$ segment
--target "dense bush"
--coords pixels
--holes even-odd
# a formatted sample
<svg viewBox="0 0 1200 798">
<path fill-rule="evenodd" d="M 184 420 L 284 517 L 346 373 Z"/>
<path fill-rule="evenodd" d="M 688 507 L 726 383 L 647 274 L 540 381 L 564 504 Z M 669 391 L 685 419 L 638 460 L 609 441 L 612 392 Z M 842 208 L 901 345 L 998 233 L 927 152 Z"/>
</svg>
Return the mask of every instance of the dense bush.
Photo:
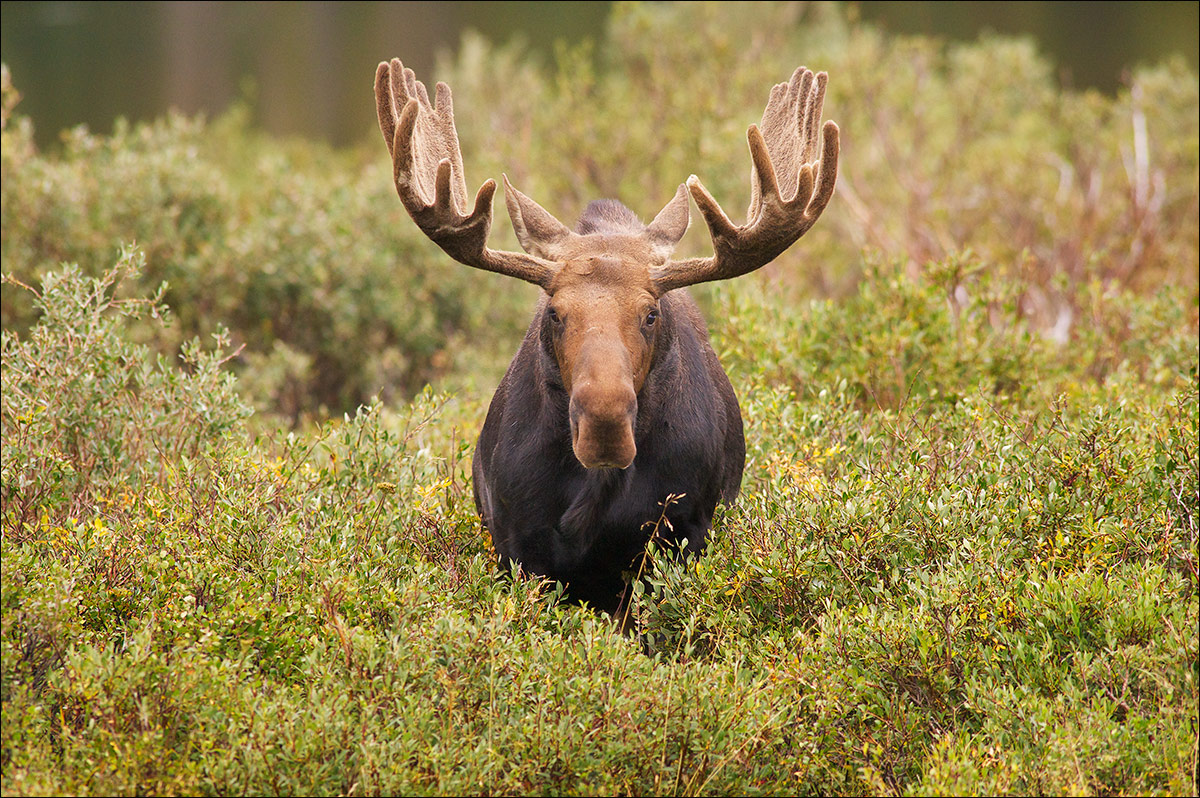
<svg viewBox="0 0 1200 798">
<path fill-rule="evenodd" d="M 246 385 L 260 406 L 296 421 L 304 414 L 350 411 L 373 396 L 410 396 L 445 368 L 453 352 L 494 324 L 517 327 L 529 296 L 511 290 L 512 302 L 479 302 L 491 279 L 452 264 L 408 222 L 389 182 L 384 158 L 359 167 L 356 158 L 307 143 L 282 144 L 247 131 L 238 112 L 214 124 L 173 115 L 153 124 L 130 127 L 121 123 L 111 136 L 100 137 L 81 129 L 65 134 L 61 152 L 47 157 L 34 151 L 28 119 L 6 117 L 3 146 L 3 255 L 5 271 L 30 284 L 62 262 L 76 263 L 87 275 L 102 275 L 125 243 L 136 242 L 147 258 L 140 285 L 155 288 L 166 282 L 165 298 L 176 311 L 177 323 L 171 329 L 147 328 L 135 333 L 173 355 L 184 341 L 228 327 L 233 345 L 243 350 Z M 33 305 L 23 293 L 6 291 L 2 303 L 5 327 L 25 330 L 34 317 Z M 5 86 L 5 107 L 15 102 L 11 87 Z"/>
<path fill-rule="evenodd" d="M 225 360 L 220 349 L 206 353 L 197 338 L 183 345 L 184 372 L 142 345 L 128 342 L 125 332 L 129 321 L 144 315 L 162 324 L 161 295 L 145 299 L 115 299 L 115 285 L 141 267 L 140 255 L 128 252 L 115 268 L 101 278 L 83 279 L 75 267 L 46 275 L 41 292 L 6 279 L 9 290 L 18 286 L 32 293 L 42 319 L 25 341 L 5 330 L 3 336 L 3 515 L 5 528 L 18 534 L 52 518 L 96 511 L 96 504 L 133 490 L 147 480 L 159 480 L 178 458 L 194 459 L 206 453 L 249 413 L 234 390 L 232 376 L 220 369 Z M 218 348 L 226 341 L 218 335 Z"/>
<path fill-rule="evenodd" d="M 593 195 L 618 193 L 646 217 L 694 170 L 728 204 L 745 193 L 744 126 L 760 112 L 765 89 L 803 59 L 834 73 L 827 109 L 845 131 L 845 178 L 824 220 L 767 274 L 705 289 L 714 343 L 741 399 L 749 450 L 741 498 L 720 512 L 706 556 L 683 564 L 656 555 L 634 606 L 641 638 L 625 638 L 588 610 L 559 604 L 553 587 L 499 574 L 473 505 L 469 460 L 495 375 L 520 334 L 530 290 L 452 264 L 416 234 L 394 198 L 376 141 L 367 156 L 263 138 L 232 115 L 212 123 L 176 117 L 102 137 L 74 130 L 55 154 L 38 153 L 5 85 L 0 513 L 0 786 L 6 794 L 246 793 L 631 794 L 1195 794 L 1200 670 L 1200 344 L 1196 314 L 1196 78 L 1173 67 L 1141 73 L 1118 99 L 1058 91 L 1028 45 L 1000 39 L 954 48 L 862 30 L 825 5 L 763 6 L 750 15 L 718 4 L 619 6 L 607 39 L 544 68 L 473 38 L 443 70 L 454 86 L 470 180 L 505 170 L 564 219 Z M 457 392 L 419 389 L 434 376 Z M 245 397 L 279 414 L 250 415 Z M 704 248 L 701 229 L 683 247 Z"/>
</svg>

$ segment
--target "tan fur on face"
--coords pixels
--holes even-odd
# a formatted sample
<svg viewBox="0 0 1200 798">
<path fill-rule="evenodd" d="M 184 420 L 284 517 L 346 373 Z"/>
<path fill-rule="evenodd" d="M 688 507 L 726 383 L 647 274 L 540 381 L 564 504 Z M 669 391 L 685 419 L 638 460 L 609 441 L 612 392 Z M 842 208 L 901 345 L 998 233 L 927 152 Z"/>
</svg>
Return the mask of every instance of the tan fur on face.
<svg viewBox="0 0 1200 798">
<path fill-rule="evenodd" d="M 554 349 L 564 386 L 570 396 L 572 444 L 577 458 L 587 467 L 629 467 L 637 453 L 634 438 L 638 394 L 647 376 L 653 353 L 654 329 L 645 327 L 647 312 L 658 307 L 645 259 L 652 257 L 641 240 L 607 241 L 615 249 L 625 249 L 641 257 L 636 260 L 606 255 L 568 260 L 547 289 L 549 304 L 560 320 L 555 326 Z M 578 236 L 584 240 L 597 236 Z"/>
</svg>

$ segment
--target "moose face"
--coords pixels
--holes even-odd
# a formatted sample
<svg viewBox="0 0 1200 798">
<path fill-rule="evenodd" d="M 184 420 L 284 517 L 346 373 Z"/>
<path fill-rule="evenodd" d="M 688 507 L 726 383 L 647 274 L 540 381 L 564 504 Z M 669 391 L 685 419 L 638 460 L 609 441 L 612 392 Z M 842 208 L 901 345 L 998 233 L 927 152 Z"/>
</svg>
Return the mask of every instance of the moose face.
<svg viewBox="0 0 1200 798">
<path fill-rule="evenodd" d="M 593 255 L 567 261 L 548 287 L 543 324 L 548 328 L 562 383 L 570 398 L 569 413 L 572 446 L 578 461 L 587 468 L 627 468 L 637 455 L 634 434 L 640 392 L 650 368 L 660 323 L 660 306 L 645 266 L 611 255 Z"/>
</svg>

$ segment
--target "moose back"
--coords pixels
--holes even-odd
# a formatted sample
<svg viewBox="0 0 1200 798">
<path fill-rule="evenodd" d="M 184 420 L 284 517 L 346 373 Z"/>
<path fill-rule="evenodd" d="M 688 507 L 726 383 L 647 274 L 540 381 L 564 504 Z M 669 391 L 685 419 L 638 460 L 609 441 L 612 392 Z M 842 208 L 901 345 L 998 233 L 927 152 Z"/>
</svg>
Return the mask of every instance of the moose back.
<svg viewBox="0 0 1200 798">
<path fill-rule="evenodd" d="M 747 274 L 773 260 L 812 227 L 834 193 L 839 148 L 838 127 L 820 120 L 827 77 L 799 67 L 788 82 L 773 86 L 760 125 L 750 125 L 751 199 L 745 225 L 735 225 L 693 174 L 648 226 L 616 200 L 592 201 L 572 231 L 504 179 L 507 208 L 523 253 L 493 250 L 487 246 L 496 181 L 488 179 L 469 203 L 449 86 L 438 82 L 434 100 L 397 58 L 377 68 L 375 90 L 380 127 L 392 159 L 395 186 L 403 205 L 420 229 L 454 259 L 465 265 L 522 279 L 543 289 L 533 320 L 490 405 L 472 464 L 476 505 L 501 560 L 565 584 L 569 598 L 618 614 L 626 593 L 623 577 L 655 533 L 667 547 L 701 552 L 718 501 L 732 502 L 739 490 L 746 452 L 737 398 L 710 345 L 704 321 L 685 286 Z M 712 257 L 674 260 L 671 253 L 689 225 L 689 193 L 705 219 L 714 244 Z"/>
</svg>

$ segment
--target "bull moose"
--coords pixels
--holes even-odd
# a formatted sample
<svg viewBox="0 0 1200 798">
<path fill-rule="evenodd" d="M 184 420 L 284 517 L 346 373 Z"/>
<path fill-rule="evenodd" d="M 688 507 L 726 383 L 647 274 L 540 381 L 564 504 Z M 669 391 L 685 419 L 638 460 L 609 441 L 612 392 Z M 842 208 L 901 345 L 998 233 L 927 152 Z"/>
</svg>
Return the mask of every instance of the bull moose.
<svg viewBox="0 0 1200 798">
<path fill-rule="evenodd" d="M 563 583 L 569 598 L 618 615 L 627 594 L 623 574 L 642 553 L 655 529 L 667 546 L 690 553 L 701 552 L 718 501 L 731 502 L 739 491 L 745 457 L 742 421 L 736 395 L 709 342 L 705 322 L 685 286 L 744 275 L 774 260 L 813 225 L 834 194 L 839 150 L 839 128 L 831 121 L 819 124 L 828 75 L 799 67 L 788 82 L 773 86 L 760 126 L 750 125 L 751 193 L 747 224 L 736 226 L 693 174 L 647 226 L 617 200 L 592 201 L 572 231 L 504 178 L 506 205 L 523 253 L 488 248 L 495 180 L 484 182 L 470 207 L 449 86 L 438 82 L 434 102 L 413 72 L 395 59 L 378 65 L 374 87 L 380 128 L 392 159 L 395 188 L 416 225 L 452 258 L 467 266 L 519 278 L 543 289 L 531 323 L 492 399 L 473 459 L 475 503 L 502 562 Z M 670 256 L 689 225 L 689 192 L 706 221 L 715 255 L 676 261 Z"/>
</svg>

